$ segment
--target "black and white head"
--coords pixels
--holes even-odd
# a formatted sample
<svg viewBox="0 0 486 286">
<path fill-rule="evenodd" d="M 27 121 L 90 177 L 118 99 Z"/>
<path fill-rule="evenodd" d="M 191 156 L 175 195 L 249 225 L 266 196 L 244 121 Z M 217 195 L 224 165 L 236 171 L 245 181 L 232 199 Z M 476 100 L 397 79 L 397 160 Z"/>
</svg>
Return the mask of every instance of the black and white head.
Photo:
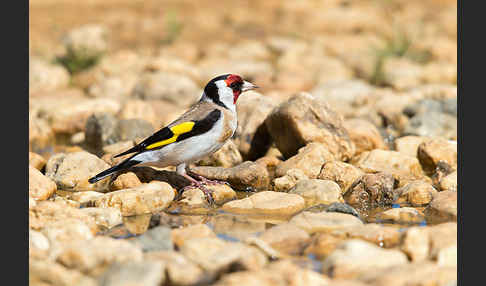
<svg viewBox="0 0 486 286">
<path fill-rule="evenodd" d="M 205 86 L 203 95 L 202 100 L 210 100 L 216 104 L 229 109 L 235 112 L 235 105 L 239 96 L 244 92 L 250 90 L 257 88 L 257 86 L 247 81 L 243 80 L 241 76 L 234 74 L 226 74 L 214 78 Z"/>
</svg>

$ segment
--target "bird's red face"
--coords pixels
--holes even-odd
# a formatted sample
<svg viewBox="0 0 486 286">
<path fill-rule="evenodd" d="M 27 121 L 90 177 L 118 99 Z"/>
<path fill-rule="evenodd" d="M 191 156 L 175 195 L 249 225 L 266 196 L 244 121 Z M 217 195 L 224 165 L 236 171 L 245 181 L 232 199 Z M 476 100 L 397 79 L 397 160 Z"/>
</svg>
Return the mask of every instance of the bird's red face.
<svg viewBox="0 0 486 286">
<path fill-rule="evenodd" d="M 242 91 L 242 87 L 244 83 L 242 78 L 239 75 L 231 74 L 225 79 L 225 84 L 233 90 L 233 97 L 234 95 L 233 103 L 236 104 L 236 102 Z"/>
</svg>

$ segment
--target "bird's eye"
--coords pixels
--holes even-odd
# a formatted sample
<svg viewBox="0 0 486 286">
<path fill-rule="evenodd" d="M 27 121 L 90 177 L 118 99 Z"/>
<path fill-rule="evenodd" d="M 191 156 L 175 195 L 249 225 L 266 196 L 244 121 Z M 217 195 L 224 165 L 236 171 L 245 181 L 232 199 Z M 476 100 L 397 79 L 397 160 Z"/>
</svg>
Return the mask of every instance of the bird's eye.
<svg viewBox="0 0 486 286">
<path fill-rule="evenodd" d="M 238 82 L 234 82 L 229 86 L 233 89 L 238 89 L 240 85 Z"/>
</svg>

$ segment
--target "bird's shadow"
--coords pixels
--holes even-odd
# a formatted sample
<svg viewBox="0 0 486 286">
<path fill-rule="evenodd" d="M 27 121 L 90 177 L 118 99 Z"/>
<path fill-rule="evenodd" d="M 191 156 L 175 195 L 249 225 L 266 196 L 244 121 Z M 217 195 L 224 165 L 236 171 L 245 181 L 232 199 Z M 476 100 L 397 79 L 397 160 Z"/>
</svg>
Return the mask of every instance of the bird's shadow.
<svg viewBox="0 0 486 286">
<path fill-rule="evenodd" d="M 190 185 L 190 181 L 182 176 L 177 174 L 175 171 L 159 170 L 154 169 L 150 167 L 142 166 L 135 166 L 119 172 L 114 176 L 112 177 L 111 181 L 113 182 L 119 176 L 124 173 L 131 172 L 135 174 L 142 183 L 148 183 L 154 180 L 157 181 L 167 182 L 169 184 L 179 190 L 180 189 Z"/>
</svg>

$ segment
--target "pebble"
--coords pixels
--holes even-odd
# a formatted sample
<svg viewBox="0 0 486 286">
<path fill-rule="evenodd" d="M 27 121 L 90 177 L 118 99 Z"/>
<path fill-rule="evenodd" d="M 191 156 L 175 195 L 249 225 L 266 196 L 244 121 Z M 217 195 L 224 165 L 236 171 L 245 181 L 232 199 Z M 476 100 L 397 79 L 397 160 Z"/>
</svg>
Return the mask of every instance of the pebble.
<svg viewBox="0 0 486 286">
<path fill-rule="evenodd" d="M 437 223 L 457 220 L 457 192 L 451 191 L 442 191 L 433 195 L 432 200 L 429 205 L 425 208 L 424 213 L 429 224 L 430 223 Z"/>
<path fill-rule="evenodd" d="M 46 200 L 54 194 L 57 189 L 56 183 L 48 177 L 44 176 L 39 170 L 29 165 L 29 197 L 30 197 L 36 200 Z"/>
<path fill-rule="evenodd" d="M 46 176 L 53 180 L 57 185 L 58 189 L 61 189 L 75 192 L 76 191 L 105 191 L 107 190 L 109 178 L 107 179 L 101 180 L 93 184 L 88 183 L 89 178 L 110 167 L 108 164 L 94 155 L 84 151 L 69 153 L 58 153 L 49 158 L 46 165 Z"/>
<path fill-rule="evenodd" d="M 407 256 L 400 251 L 389 249 L 383 249 L 371 243 L 356 239 L 352 239 L 340 243 L 332 253 L 323 260 L 322 272 L 334 278 L 357 278 L 361 275 L 381 269 L 397 265 L 408 264 Z"/>
<path fill-rule="evenodd" d="M 97 198 L 92 202 L 94 206 L 103 208 L 110 207 L 118 208 L 123 216 L 129 216 L 153 213 L 163 210 L 171 203 L 174 198 L 176 192 L 170 185 L 164 182 L 152 182 L 147 184 L 143 184 L 137 187 L 108 193 L 101 197 Z"/>
<path fill-rule="evenodd" d="M 400 208 L 393 208 L 378 214 L 377 214 L 375 218 L 380 221 L 390 222 L 394 223 L 403 224 L 420 223 L 424 221 L 424 214 L 420 211 L 414 208 L 408 207 L 402 207 Z"/>
<path fill-rule="evenodd" d="M 340 213 L 330 212 L 313 213 L 311 212 L 305 211 L 298 214 L 290 219 L 289 223 L 294 225 L 310 233 L 320 232 L 325 233 L 329 232 L 333 230 L 342 228 L 350 226 L 362 225 L 364 223 L 359 219 L 352 215 Z"/>
<path fill-rule="evenodd" d="M 296 185 L 287 193 L 291 194 L 295 194 L 299 195 L 305 199 L 306 206 L 311 206 L 321 204 L 331 204 L 337 202 L 344 202 L 343 198 L 341 194 L 341 190 L 338 184 L 329 180 L 310 179 L 306 180 L 302 180 L 298 181 Z"/>
<path fill-rule="evenodd" d="M 257 215 L 276 215 L 287 216 L 298 212 L 305 207 L 305 201 L 300 195 L 268 191 L 264 191 L 251 195 L 250 197 L 238 200 L 231 201 L 226 203 L 222 206 L 222 210 L 233 213 Z"/>
<path fill-rule="evenodd" d="M 318 143 L 310 143 L 305 146 L 299 149 L 297 154 L 284 161 L 277 165 L 277 167 L 275 171 L 275 175 L 279 177 L 285 175 L 289 170 L 294 169 L 298 169 L 302 171 L 307 177 L 315 179 L 319 174 L 320 171 L 323 164 L 330 161 L 334 161 L 334 156 L 330 153 L 325 145 Z"/>
</svg>

